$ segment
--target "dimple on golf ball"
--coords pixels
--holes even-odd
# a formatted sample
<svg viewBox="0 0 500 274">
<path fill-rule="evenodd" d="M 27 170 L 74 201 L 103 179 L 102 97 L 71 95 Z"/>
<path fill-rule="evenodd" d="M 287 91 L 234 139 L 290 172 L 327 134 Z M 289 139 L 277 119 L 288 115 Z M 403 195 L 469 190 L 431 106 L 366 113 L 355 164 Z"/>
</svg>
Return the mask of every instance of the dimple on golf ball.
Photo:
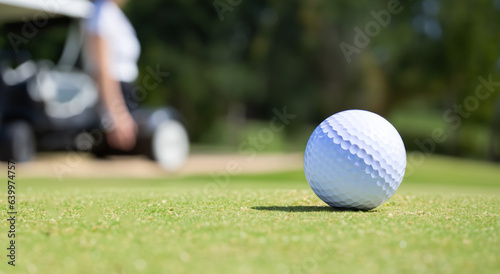
<svg viewBox="0 0 500 274">
<path fill-rule="evenodd" d="M 324 120 L 313 132 L 307 144 L 304 157 L 304 172 L 309 185 L 318 197 L 330 206 L 338 208 L 350 208 L 364 210 L 373 209 L 386 201 L 395 193 L 403 178 L 406 166 L 406 154 L 404 144 L 398 132 L 386 119 L 372 112 L 361 110 L 346 110 L 333 115 Z"/>
</svg>

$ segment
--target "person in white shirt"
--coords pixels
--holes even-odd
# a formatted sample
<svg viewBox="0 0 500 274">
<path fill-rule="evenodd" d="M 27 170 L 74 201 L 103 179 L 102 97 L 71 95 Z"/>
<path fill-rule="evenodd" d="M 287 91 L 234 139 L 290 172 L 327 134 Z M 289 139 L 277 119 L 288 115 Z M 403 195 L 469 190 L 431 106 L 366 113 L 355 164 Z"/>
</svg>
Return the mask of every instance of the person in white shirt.
<svg viewBox="0 0 500 274">
<path fill-rule="evenodd" d="M 109 145 L 114 148 L 127 151 L 133 149 L 136 143 L 137 127 L 127 107 L 126 93 L 131 91 L 132 84 L 138 75 L 137 63 L 140 53 L 140 45 L 133 27 L 123 12 L 118 7 L 127 0 L 94 0 L 95 7 L 93 13 L 85 24 L 87 35 L 86 40 L 88 69 L 97 82 L 101 97 L 103 109 L 107 118 L 106 137 Z"/>
</svg>

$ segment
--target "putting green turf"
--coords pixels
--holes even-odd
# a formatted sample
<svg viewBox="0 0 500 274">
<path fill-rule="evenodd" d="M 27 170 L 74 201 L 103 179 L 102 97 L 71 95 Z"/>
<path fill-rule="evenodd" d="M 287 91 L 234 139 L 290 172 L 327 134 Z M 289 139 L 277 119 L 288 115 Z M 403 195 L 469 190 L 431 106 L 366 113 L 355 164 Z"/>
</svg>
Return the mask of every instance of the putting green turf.
<svg viewBox="0 0 500 274">
<path fill-rule="evenodd" d="M 388 202 L 372 211 L 337 211 L 326 206 L 311 191 L 301 171 L 272 174 L 242 175 L 230 177 L 228 183 L 216 184 L 210 176 L 140 180 L 136 179 L 66 179 L 60 183 L 54 179 L 19 179 L 17 239 L 18 255 L 15 268 L 8 266 L 2 253 L 0 272 L 9 273 L 363 273 L 500 273 L 500 165 L 438 157 L 428 157 L 414 172 L 406 177 L 397 193 Z M 0 225 L 2 249 L 6 255 L 8 225 L 3 220 Z M 4 195 L 0 203 L 7 205 Z M 1 219 L 7 219 L 4 211 Z"/>
</svg>

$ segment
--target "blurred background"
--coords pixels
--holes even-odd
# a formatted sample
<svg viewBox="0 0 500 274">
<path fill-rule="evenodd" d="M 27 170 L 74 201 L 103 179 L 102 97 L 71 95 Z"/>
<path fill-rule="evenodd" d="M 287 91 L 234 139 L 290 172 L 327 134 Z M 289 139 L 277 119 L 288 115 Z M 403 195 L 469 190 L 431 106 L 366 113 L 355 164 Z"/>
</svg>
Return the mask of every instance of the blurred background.
<svg viewBox="0 0 500 274">
<path fill-rule="evenodd" d="M 389 119 L 400 132 L 408 150 L 423 150 L 418 144 L 433 136 L 434 129 L 443 129 L 447 137 L 445 142 L 434 142 L 437 153 L 498 161 L 500 141 L 498 136 L 500 115 L 500 87 L 493 84 L 500 81 L 500 0 L 452 1 L 429 0 L 417 1 L 374 1 L 320 0 L 286 1 L 264 0 L 252 1 L 130 0 L 124 9 L 135 28 L 142 47 L 139 82 L 148 73 L 146 69 L 159 67 L 171 74 L 147 95 L 144 105 L 154 107 L 167 104 L 176 107 L 184 117 L 195 151 L 237 151 L 239 144 L 269 124 L 274 108 L 281 110 L 286 106 L 288 112 L 298 116 L 281 132 L 276 133 L 272 142 L 263 151 L 302 151 L 314 127 L 327 117 L 341 110 L 356 108 L 373 111 Z M 35 37 L 18 48 L 31 52 L 33 59 L 58 59 L 64 45 L 67 25 L 61 24 L 60 28 L 41 29 Z M 478 77 L 491 80 L 494 89 L 486 99 L 479 99 L 475 92 L 482 83 Z M 395 5 L 399 13 L 392 13 L 386 24 L 381 24 L 380 12 L 389 10 L 388 5 Z M 0 35 L 0 48 L 10 48 L 7 35 Z M 465 103 L 470 106 L 461 114 L 456 111 Z"/>
</svg>

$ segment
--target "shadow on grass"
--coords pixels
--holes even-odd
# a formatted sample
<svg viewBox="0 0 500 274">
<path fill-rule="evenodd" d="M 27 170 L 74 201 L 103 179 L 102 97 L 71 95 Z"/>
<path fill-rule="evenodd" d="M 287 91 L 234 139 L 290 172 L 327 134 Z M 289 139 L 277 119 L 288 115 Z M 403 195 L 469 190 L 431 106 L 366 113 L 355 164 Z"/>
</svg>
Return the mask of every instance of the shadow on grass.
<svg viewBox="0 0 500 274">
<path fill-rule="evenodd" d="M 257 210 L 274 211 L 293 212 L 344 212 L 348 211 L 353 212 L 374 212 L 377 210 L 373 210 L 365 211 L 352 208 L 335 208 L 327 206 L 255 206 L 257 207 L 252 207 L 252 209 Z"/>
</svg>

